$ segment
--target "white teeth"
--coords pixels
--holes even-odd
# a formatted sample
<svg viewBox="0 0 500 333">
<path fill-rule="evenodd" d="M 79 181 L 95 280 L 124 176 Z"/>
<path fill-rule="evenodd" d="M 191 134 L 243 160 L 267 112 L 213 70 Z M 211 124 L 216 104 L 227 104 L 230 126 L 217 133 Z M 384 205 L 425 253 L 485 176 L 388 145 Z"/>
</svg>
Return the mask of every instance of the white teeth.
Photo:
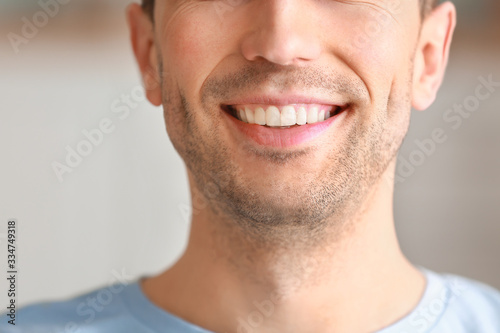
<svg viewBox="0 0 500 333">
<path fill-rule="evenodd" d="M 273 127 L 288 127 L 298 125 L 312 124 L 329 119 L 331 115 L 329 111 L 324 108 L 314 105 L 309 106 L 303 105 L 287 105 L 280 108 L 274 106 L 270 106 L 265 109 L 260 106 L 253 110 L 250 106 L 245 106 L 237 107 L 236 116 L 238 119 L 246 123 L 252 124 L 265 125 Z"/>
<path fill-rule="evenodd" d="M 239 112 L 240 119 L 244 122 L 248 123 L 246 115 L 246 112 L 242 109 L 240 109 Z"/>
<path fill-rule="evenodd" d="M 250 124 L 254 124 L 255 122 L 254 115 L 252 111 L 253 110 L 251 110 L 247 107 L 246 109 L 245 107 L 245 112 L 247 120 L 248 123 Z"/>
<path fill-rule="evenodd" d="M 260 107 L 255 110 L 255 115 L 254 119 L 256 124 L 262 125 L 266 125 L 266 113 L 262 107 Z"/>
<path fill-rule="evenodd" d="M 266 124 L 269 126 L 281 126 L 281 116 L 280 112 L 278 108 L 274 106 L 270 106 L 266 111 Z"/>
<path fill-rule="evenodd" d="M 296 124 L 297 122 L 297 117 L 295 109 L 293 106 L 287 106 L 282 109 L 281 114 L 281 126 L 292 126 Z"/>
<path fill-rule="evenodd" d="M 297 112 L 297 119 L 296 123 L 299 125 L 305 125 L 307 122 L 307 112 L 305 108 L 304 107 L 300 107 Z"/>
<path fill-rule="evenodd" d="M 325 112 L 325 117 L 324 115 L 325 120 L 329 119 L 330 117 L 330 112 Z"/>
<path fill-rule="evenodd" d="M 318 122 L 324 121 L 325 119 L 325 110 L 321 110 L 318 115 Z"/>
<path fill-rule="evenodd" d="M 307 123 L 310 124 L 318 122 L 318 114 L 319 110 L 318 107 L 312 107 L 309 111 L 307 117 Z"/>
</svg>

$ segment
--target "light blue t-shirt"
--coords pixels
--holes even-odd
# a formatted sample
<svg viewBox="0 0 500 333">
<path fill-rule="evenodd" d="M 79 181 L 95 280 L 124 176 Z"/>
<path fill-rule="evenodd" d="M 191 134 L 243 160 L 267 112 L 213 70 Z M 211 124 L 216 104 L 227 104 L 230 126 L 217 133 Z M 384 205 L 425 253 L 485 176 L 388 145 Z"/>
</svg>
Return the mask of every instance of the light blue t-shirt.
<svg viewBox="0 0 500 333">
<path fill-rule="evenodd" d="M 73 333 L 114 333 L 162 333 L 211 333 L 204 329 L 162 310 L 151 302 L 141 290 L 138 279 L 127 285 L 117 285 L 101 288 L 69 300 L 39 303 L 24 307 L 16 312 L 16 326 L 6 323 L 9 319 L 5 313 L 1 314 L 0 333 Z M 419 267 L 428 279 L 425 292 L 417 307 L 409 315 L 377 333 L 500 333 L 500 292 L 485 284 L 459 276 L 447 274 L 441 274 Z M 250 333 L 252 321 L 246 321 L 246 329 L 235 327 L 235 332 Z"/>
</svg>

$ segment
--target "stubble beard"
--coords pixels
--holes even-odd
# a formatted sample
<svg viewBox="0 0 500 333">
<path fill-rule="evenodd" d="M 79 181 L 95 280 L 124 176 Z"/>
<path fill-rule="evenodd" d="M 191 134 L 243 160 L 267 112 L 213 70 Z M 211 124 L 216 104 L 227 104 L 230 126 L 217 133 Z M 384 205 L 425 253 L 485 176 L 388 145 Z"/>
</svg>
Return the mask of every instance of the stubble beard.
<svg viewBox="0 0 500 333">
<path fill-rule="evenodd" d="M 269 191 L 262 191 L 262 183 L 257 186 L 256 181 L 246 178 L 241 166 L 234 163 L 233 154 L 217 131 L 203 131 L 197 121 L 200 113 L 211 116 L 215 124 L 218 110 L 210 109 L 196 110 L 180 88 L 173 94 L 174 83 L 166 84 L 162 78 L 163 101 L 167 130 L 174 146 L 184 161 L 193 178 L 197 191 L 203 195 L 220 228 L 225 230 L 222 234 L 238 240 L 242 248 L 246 245 L 267 252 L 285 252 L 291 249 L 310 252 L 327 242 L 341 238 L 355 227 L 356 216 L 370 191 L 395 157 L 405 135 L 409 121 L 406 115 L 409 104 L 408 90 L 388 97 L 386 108 L 377 110 L 370 124 L 354 120 L 344 143 L 330 150 L 323 165 L 333 166 L 324 169 L 320 175 L 312 172 L 313 177 L 303 177 L 301 183 L 288 184 L 275 179 L 259 180 L 267 183 Z M 254 150 L 246 145 L 241 145 L 251 158 L 267 161 L 270 167 L 282 168 L 298 159 L 305 159 L 314 149 L 296 151 L 289 153 Z M 389 124 L 388 114 L 400 113 L 397 124 Z"/>
</svg>

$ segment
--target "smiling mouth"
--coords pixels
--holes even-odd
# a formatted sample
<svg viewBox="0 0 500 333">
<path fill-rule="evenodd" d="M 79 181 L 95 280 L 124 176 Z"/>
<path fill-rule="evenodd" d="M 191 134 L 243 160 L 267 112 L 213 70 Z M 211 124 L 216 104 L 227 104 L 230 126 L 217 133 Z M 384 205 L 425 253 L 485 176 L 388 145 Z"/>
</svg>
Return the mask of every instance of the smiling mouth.
<svg viewBox="0 0 500 333">
<path fill-rule="evenodd" d="M 284 129 L 289 128 L 324 122 L 330 118 L 339 114 L 347 109 L 347 106 L 326 105 L 316 104 L 294 104 L 278 106 L 272 105 L 248 104 L 250 105 L 221 105 L 222 110 L 237 119 L 248 124 L 253 124 L 273 128 L 280 128 Z"/>
</svg>

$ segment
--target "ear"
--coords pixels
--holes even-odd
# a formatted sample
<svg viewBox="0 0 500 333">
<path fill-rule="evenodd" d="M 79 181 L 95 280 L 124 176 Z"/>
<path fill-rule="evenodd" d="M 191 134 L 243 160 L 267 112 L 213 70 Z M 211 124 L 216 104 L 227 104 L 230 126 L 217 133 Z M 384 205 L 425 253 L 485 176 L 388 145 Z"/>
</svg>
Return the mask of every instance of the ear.
<svg viewBox="0 0 500 333">
<path fill-rule="evenodd" d="M 154 26 L 149 16 L 145 13 L 140 5 L 136 3 L 133 3 L 128 6 L 126 11 L 128 24 L 130 32 L 130 38 L 136 60 L 139 66 L 146 92 L 146 96 L 151 103 L 156 106 L 160 106 L 162 102 L 160 76 L 154 36 Z"/>
<path fill-rule="evenodd" d="M 418 110 L 423 110 L 427 108 L 434 102 L 438 90 L 442 83 L 446 67 L 448 62 L 449 52 L 453 34 L 456 24 L 456 10 L 454 6 L 451 2 L 445 2 L 429 13 L 422 23 L 421 31 L 414 62 L 413 91 L 412 106 Z"/>
</svg>

